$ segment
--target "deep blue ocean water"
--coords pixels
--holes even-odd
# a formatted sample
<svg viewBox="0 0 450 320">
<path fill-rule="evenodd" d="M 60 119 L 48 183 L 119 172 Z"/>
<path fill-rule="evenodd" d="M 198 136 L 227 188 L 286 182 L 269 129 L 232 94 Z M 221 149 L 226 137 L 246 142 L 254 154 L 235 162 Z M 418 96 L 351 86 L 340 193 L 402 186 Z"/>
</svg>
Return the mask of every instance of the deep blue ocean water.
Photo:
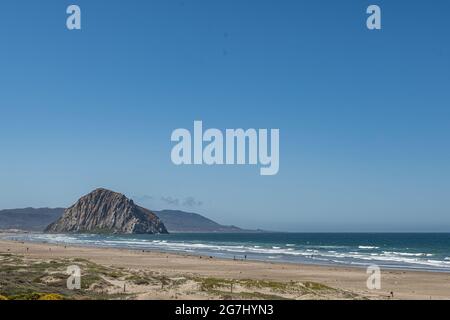
<svg viewBox="0 0 450 320">
<path fill-rule="evenodd" d="M 10 239 L 89 246 L 113 247 L 170 252 L 180 252 L 225 258 L 248 259 L 255 260 L 328 265 L 366 266 L 375 264 L 382 267 L 450 272 L 450 233 L 442 233 L 244 233 L 227 234 L 213 233 L 203 233 L 187 234 L 175 233 L 167 235 L 87 235 L 81 234 L 59 235 L 37 234 L 22 234 L 9 237 Z"/>
</svg>

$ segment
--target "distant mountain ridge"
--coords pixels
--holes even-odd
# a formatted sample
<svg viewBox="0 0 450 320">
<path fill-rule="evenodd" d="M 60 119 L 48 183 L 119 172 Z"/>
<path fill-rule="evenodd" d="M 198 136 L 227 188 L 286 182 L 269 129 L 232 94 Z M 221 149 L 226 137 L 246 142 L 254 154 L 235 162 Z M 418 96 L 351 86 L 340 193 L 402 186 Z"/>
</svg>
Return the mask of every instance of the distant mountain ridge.
<svg viewBox="0 0 450 320">
<path fill-rule="evenodd" d="M 0 229 L 18 229 L 32 231 L 43 231 L 46 227 L 46 226 L 55 221 L 62 215 L 65 209 L 63 208 L 30 208 L 16 209 L 12 209 L 0 210 Z"/>
<path fill-rule="evenodd" d="M 49 233 L 97 233 L 120 234 L 161 234 L 168 233 L 163 223 L 154 213 L 147 209 L 137 206 L 133 201 L 122 194 L 105 189 L 99 188 L 81 198 L 72 206 L 64 211 L 64 214 L 56 221 L 51 224 L 43 231 Z"/>
<path fill-rule="evenodd" d="M 74 207 L 68 209 L 62 208 L 29 208 L 0 210 L 0 229 L 18 229 L 28 231 L 43 231 L 48 227 L 47 231 L 54 232 L 81 232 L 80 229 L 86 229 L 82 232 L 98 232 L 108 224 L 100 225 L 97 223 L 96 231 L 93 225 L 95 221 L 91 219 L 90 226 L 85 228 L 77 225 L 77 219 L 85 219 L 78 215 L 71 215 L 71 219 L 66 218 L 59 220 L 63 215 L 65 211 Z M 158 217 L 168 232 L 191 233 L 213 232 L 222 233 L 259 232 L 262 230 L 247 230 L 234 226 L 228 226 L 222 225 L 200 214 L 178 210 L 171 210 L 151 211 L 142 207 L 135 205 L 131 199 L 128 199 L 136 209 L 137 212 L 152 213 Z M 126 197 L 120 194 L 117 194 L 119 198 Z M 94 209 L 96 212 L 95 206 L 91 206 L 89 210 Z M 122 204 L 122 209 L 128 207 Z M 85 212 L 89 206 L 85 206 Z M 108 201 L 112 201 L 111 197 Z M 81 210 L 81 207 L 77 209 Z"/>
<path fill-rule="evenodd" d="M 231 233 L 236 232 L 242 232 L 247 231 L 242 229 L 235 226 L 225 226 L 218 223 L 201 215 L 196 213 L 186 212 L 178 210 L 163 210 L 161 211 L 155 211 L 155 213 L 163 222 L 166 226 L 170 233 L 171 232 L 220 232 L 224 233 L 229 232 Z"/>
</svg>

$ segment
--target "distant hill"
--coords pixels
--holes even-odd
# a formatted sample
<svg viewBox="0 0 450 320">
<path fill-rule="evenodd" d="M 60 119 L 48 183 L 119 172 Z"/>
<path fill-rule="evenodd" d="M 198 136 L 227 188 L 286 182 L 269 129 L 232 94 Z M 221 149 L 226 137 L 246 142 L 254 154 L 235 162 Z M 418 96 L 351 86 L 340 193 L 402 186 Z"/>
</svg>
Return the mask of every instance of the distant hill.
<svg viewBox="0 0 450 320">
<path fill-rule="evenodd" d="M 44 230 L 46 226 L 58 219 L 63 213 L 65 209 L 63 208 L 24 208 L 22 209 L 14 209 L 0 210 L 0 229 L 17 229 L 33 231 L 40 231 Z"/>
<path fill-rule="evenodd" d="M 243 232 L 248 231 L 242 229 L 235 226 L 226 226 L 222 225 L 199 214 L 187 212 L 176 210 L 165 210 L 161 211 L 155 211 L 155 213 L 162 221 L 170 233 L 171 232 L 223 232 L 221 233 L 230 232 Z"/>
</svg>

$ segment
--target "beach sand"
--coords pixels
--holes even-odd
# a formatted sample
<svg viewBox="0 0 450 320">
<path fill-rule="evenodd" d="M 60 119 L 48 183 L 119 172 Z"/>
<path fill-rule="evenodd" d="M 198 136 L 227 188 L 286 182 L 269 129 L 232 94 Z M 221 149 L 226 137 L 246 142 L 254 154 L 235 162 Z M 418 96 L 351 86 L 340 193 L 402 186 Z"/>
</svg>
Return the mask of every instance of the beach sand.
<svg viewBox="0 0 450 320">
<path fill-rule="evenodd" d="M 13 269 L 16 273 L 0 273 L 9 283 L 0 283 L 0 295 L 8 288 L 14 287 L 14 281 L 18 281 L 36 266 L 42 266 L 44 262 L 53 263 L 56 269 L 40 269 L 35 272 L 46 272 L 29 283 L 37 283 L 48 292 L 65 284 L 64 269 L 68 265 L 79 264 L 83 274 L 89 274 L 89 286 L 84 288 L 99 295 L 87 295 L 88 298 L 103 298 L 152 299 L 315 299 L 392 299 L 391 291 L 394 295 L 393 299 L 450 299 L 450 273 L 438 273 L 417 271 L 382 270 L 381 290 L 368 290 L 366 284 L 368 276 L 364 268 L 337 267 L 249 261 L 238 261 L 191 255 L 108 248 L 81 247 L 9 241 L 0 240 L 0 256 L 3 260 L 0 266 L 0 272 L 8 266 L 19 265 L 22 269 Z M 64 295 L 68 291 L 58 288 L 60 294 Z M 80 298 L 83 294 L 71 297 Z"/>
</svg>

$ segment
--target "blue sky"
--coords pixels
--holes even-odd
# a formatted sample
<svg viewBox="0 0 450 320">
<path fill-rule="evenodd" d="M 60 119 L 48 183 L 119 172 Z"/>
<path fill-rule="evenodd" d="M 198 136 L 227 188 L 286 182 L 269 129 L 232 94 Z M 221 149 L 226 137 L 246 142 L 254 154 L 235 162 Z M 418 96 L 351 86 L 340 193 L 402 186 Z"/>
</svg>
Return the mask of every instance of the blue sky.
<svg viewBox="0 0 450 320">
<path fill-rule="evenodd" d="M 44 1 L 4 0 L 0 5 L 0 208 L 55 206 L 67 206 L 96 187 L 106 187 L 126 194 L 150 209 L 172 208 L 200 212 L 222 223 L 246 227 L 294 231 L 450 231 L 450 26 L 448 22 L 449 1 L 334 1 L 216 0 Z M 170 159 L 170 133 L 177 128 L 192 128 L 194 120 L 202 120 L 206 128 L 280 128 L 280 173 L 272 177 L 259 176 L 259 167 L 243 166 L 174 166 Z M 370 31 L 365 27 L 366 9 L 372 3 L 382 7 L 382 31 Z M 68 31 L 65 26 L 67 6 L 73 3 L 82 8 L 82 31 Z"/>
</svg>

